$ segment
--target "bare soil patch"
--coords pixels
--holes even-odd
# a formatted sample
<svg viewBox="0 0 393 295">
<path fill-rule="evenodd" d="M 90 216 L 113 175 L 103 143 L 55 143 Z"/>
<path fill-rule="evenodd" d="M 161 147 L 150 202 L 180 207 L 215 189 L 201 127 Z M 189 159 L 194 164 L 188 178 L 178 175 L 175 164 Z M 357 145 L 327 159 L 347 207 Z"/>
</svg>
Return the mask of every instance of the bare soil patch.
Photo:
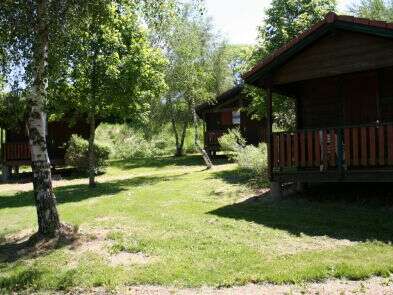
<svg viewBox="0 0 393 295">
<path fill-rule="evenodd" d="M 38 233 L 34 233 L 29 229 L 7 237 L 6 242 L 0 245 L 0 262 L 11 262 L 23 257 L 32 258 L 42 255 L 55 249 L 67 246 L 72 245 L 79 240 L 80 236 L 76 228 L 66 224 L 62 224 L 61 228 L 55 237 L 51 238 L 47 238 Z"/>
<path fill-rule="evenodd" d="M 352 294 L 367 294 L 378 295 L 393 294 L 393 278 L 386 278 L 374 277 L 364 281 L 334 280 L 330 280 L 319 283 L 312 283 L 301 285 L 284 285 L 262 284 L 252 284 L 227 288 L 215 288 L 205 287 L 193 289 L 189 288 L 182 289 L 171 287 L 149 286 L 136 286 L 119 288 L 116 292 L 107 292 L 104 288 L 84 289 L 75 289 L 66 293 L 57 293 L 60 294 L 103 294 L 148 295 L 236 295 L 240 294 L 245 295 L 263 295 L 286 294 L 296 295 L 307 294 L 332 295 L 335 294 L 339 295 Z"/>
</svg>

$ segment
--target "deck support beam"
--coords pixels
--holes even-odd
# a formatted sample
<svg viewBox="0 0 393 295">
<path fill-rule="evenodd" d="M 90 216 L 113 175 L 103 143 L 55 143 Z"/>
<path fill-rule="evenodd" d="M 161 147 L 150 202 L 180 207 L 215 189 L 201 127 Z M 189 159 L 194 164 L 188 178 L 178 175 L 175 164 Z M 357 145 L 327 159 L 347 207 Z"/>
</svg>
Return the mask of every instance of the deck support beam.
<svg viewBox="0 0 393 295">
<path fill-rule="evenodd" d="M 2 178 L 3 182 L 7 182 L 10 178 L 11 174 L 11 167 L 6 165 L 3 162 L 2 169 Z"/>
<path fill-rule="evenodd" d="M 303 193 L 305 189 L 306 185 L 306 183 L 302 182 L 296 182 L 296 187 L 295 189 L 297 193 Z"/>
<path fill-rule="evenodd" d="M 283 195 L 281 182 L 271 181 L 270 186 L 270 195 L 272 199 L 281 199 Z"/>
</svg>

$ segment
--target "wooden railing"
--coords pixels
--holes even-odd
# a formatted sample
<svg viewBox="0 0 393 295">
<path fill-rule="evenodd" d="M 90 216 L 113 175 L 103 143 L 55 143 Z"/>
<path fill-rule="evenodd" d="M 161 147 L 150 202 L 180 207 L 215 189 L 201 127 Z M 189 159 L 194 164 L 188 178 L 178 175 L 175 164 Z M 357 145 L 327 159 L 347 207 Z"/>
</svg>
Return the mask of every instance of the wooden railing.
<svg viewBox="0 0 393 295">
<path fill-rule="evenodd" d="M 314 168 L 319 167 L 320 171 L 332 168 L 347 169 L 353 167 L 388 166 L 393 166 L 393 124 L 387 124 L 375 126 L 349 127 L 311 130 L 302 130 L 292 133 L 273 133 L 273 153 L 272 158 L 273 168 Z"/>
<path fill-rule="evenodd" d="M 3 144 L 3 149 L 2 147 L 3 153 L 3 160 L 6 161 L 30 160 L 31 158 L 30 147 L 28 143 L 5 143 L 7 144 Z"/>
</svg>

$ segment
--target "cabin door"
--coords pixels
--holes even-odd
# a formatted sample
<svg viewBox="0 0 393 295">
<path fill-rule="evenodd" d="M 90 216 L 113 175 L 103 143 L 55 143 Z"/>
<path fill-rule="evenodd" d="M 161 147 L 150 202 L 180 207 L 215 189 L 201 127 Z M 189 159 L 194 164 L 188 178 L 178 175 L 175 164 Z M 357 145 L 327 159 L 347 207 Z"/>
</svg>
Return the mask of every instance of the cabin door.
<svg viewBox="0 0 393 295">
<path fill-rule="evenodd" d="M 344 105 L 344 125 L 355 125 L 374 124 L 378 119 L 378 109 L 377 105 L 378 97 L 378 77 L 376 72 L 370 72 L 366 73 L 360 73 L 347 75 L 343 80 L 342 89 L 343 89 Z"/>
</svg>

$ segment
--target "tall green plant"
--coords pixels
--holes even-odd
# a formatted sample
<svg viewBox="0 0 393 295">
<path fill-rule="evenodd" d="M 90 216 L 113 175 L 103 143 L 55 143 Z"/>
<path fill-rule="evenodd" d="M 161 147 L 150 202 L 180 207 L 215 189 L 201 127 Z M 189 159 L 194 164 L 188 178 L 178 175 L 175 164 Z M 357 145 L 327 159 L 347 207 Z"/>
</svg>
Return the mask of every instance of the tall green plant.
<svg viewBox="0 0 393 295">
<path fill-rule="evenodd" d="M 393 22 L 393 0 L 362 0 L 359 2 L 354 3 L 350 9 L 351 13 L 357 16 L 371 19 L 388 21 L 389 22 Z"/>
<path fill-rule="evenodd" d="M 79 22 L 70 22 L 68 29 L 68 49 L 66 71 L 66 78 L 57 90 L 69 94 L 65 96 L 57 95 L 56 99 L 61 101 L 60 107 L 66 110 L 71 108 L 87 114 L 90 127 L 89 148 L 89 186 L 95 186 L 95 160 L 94 147 L 96 123 L 97 119 L 114 118 L 121 121 L 128 120 L 136 122 L 145 119 L 149 110 L 149 101 L 155 99 L 161 95 L 161 91 L 165 89 L 165 85 L 162 72 L 165 61 L 160 52 L 152 48 L 149 44 L 146 33 L 141 28 L 135 7 L 130 1 L 116 0 L 94 0 L 86 1 L 76 9 L 80 10 L 74 13 L 79 17 Z"/>
</svg>

